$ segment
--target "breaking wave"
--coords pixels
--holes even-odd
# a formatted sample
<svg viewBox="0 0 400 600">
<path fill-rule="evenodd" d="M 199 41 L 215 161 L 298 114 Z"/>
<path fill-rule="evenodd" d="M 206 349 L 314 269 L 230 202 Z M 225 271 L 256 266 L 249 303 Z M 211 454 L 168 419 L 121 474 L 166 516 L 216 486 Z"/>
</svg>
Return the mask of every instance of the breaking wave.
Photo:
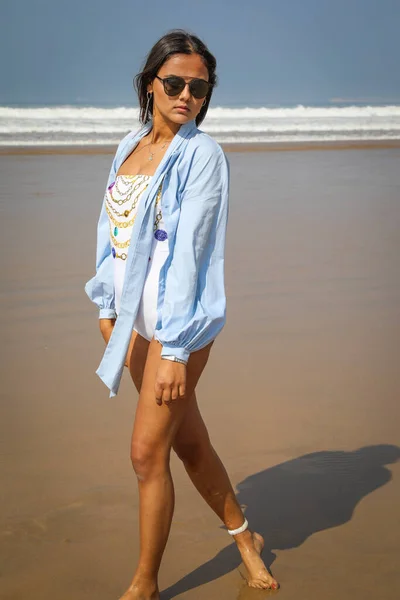
<svg viewBox="0 0 400 600">
<path fill-rule="evenodd" d="M 241 108 L 214 107 L 210 109 L 200 128 L 211 135 L 220 143 L 287 142 L 366 140 L 389 140 L 400 139 L 400 106 L 350 106 L 310 107 L 300 105 L 292 108 L 277 107 Z M 58 145 L 115 145 L 128 131 L 141 127 L 138 120 L 139 108 L 120 107 L 110 108 L 60 106 L 56 107 L 24 108 L 0 107 L 0 145 L 5 146 Z"/>
</svg>

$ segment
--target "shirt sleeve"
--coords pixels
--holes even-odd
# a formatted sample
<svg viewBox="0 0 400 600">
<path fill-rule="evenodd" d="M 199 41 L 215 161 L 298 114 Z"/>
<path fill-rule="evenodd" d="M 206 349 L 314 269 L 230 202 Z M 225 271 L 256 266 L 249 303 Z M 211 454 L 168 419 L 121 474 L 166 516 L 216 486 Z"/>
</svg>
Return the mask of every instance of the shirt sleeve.
<svg viewBox="0 0 400 600">
<path fill-rule="evenodd" d="M 205 346 L 217 336 L 225 322 L 224 259 L 225 239 L 228 211 L 229 177 L 229 164 L 224 153 L 219 145 L 208 146 L 195 149 L 181 196 L 181 207 L 171 262 L 167 272 L 161 318 L 156 328 L 155 337 L 162 345 L 161 356 L 174 355 L 187 361 L 191 353 Z"/>
<path fill-rule="evenodd" d="M 116 318 L 114 296 L 115 298 L 114 285 L 113 258 L 111 252 L 111 247 L 109 233 L 109 224 L 108 217 L 105 206 L 105 195 L 103 202 L 98 223 L 97 230 L 96 267 L 96 275 L 86 283 L 85 290 L 90 300 L 98 306 L 100 319 L 106 318 L 111 319 Z M 116 159 L 114 158 L 111 168 L 108 180 L 108 185 L 115 180 L 116 170 Z"/>
</svg>

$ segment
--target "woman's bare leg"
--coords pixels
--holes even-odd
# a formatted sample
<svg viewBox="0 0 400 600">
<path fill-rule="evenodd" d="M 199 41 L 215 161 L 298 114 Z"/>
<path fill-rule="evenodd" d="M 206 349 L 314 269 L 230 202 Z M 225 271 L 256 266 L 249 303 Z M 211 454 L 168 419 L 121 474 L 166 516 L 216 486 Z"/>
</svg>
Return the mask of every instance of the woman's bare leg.
<svg viewBox="0 0 400 600">
<path fill-rule="evenodd" d="M 174 450 L 181 459 L 190 478 L 198 491 L 228 529 L 235 529 L 243 525 L 244 517 L 224 466 L 211 444 L 207 430 L 198 408 L 195 392 L 193 396 L 176 435 L 173 445 Z M 248 572 L 248 583 L 251 587 L 264 588 L 278 588 L 277 582 L 268 572 L 260 556 L 264 543 L 262 536 L 248 530 L 234 537 L 244 564 Z"/>
<path fill-rule="evenodd" d="M 133 381 L 141 387 L 132 436 L 132 449 L 131 453 L 132 463 L 138 479 L 140 515 L 140 553 L 139 562 L 131 586 L 123 596 L 123 600 L 158 600 L 159 596 L 157 580 L 161 560 L 169 533 L 174 506 L 174 490 L 169 465 L 170 451 L 176 434 L 193 399 L 193 391 L 207 362 L 210 346 L 191 354 L 187 369 L 187 396 L 168 405 L 156 405 L 154 387 L 157 370 L 161 360 L 160 353 L 161 347 L 159 343 L 153 340 L 149 346 L 142 380 L 140 383 L 140 372 L 130 369 Z M 132 349 L 132 358 L 128 358 L 128 364 L 133 366 L 135 349 Z"/>
</svg>

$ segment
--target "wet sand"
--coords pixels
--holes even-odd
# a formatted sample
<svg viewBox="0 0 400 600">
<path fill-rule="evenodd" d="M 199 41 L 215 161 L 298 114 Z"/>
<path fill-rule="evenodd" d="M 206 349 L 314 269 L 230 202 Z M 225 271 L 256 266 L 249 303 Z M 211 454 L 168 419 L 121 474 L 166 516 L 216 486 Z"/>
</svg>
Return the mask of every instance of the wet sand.
<svg viewBox="0 0 400 600">
<path fill-rule="evenodd" d="M 381 149 L 400 148 L 400 140 L 385 140 L 326 141 L 294 142 L 272 142 L 236 143 L 222 143 L 225 152 L 237 152 L 241 153 L 246 152 L 266 152 L 320 150 L 340 150 Z M 115 154 L 115 145 L 76 145 L 54 146 L 50 145 L 44 146 L 0 146 L 0 156 L 4 155 L 8 156 L 21 155 L 45 155 L 64 154 L 69 155 L 73 154 L 82 155 Z"/>
<path fill-rule="evenodd" d="M 400 584 L 399 506 L 400 502 L 400 402 L 399 348 L 400 332 L 400 149 L 371 149 L 367 151 L 231 152 L 231 202 L 226 264 L 228 323 L 214 346 L 209 363 L 198 388 L 199 401 L 215 445 L 230 474 L 251 525 L 266 536 L 265 559 L 281 583 L 280 600 L 398 599 Z M 110 400 L 106 389 L 94 373 L 103 352 L 95 310 L 82 289 L 94 270 L 95 228 L 109 166 L 110 155 L 2 156 L 0 163 L 2 383 L 0 409 L 1 468 L 0 557 L 0 597 L 4 600 L 115 600 L 127 587 L 138 555 L 136 486 L 129 460 L 130 434 L 137 396 L 125 373 L 119 396 Z M 243 589 L 237 554 L 228 535 L 192 487 L 181 465 L 173 458 L 173 470 L 176 486 L 176 513 L 161 572 L 162 599 L 258 600 L 267 596 Z"/>
</svg>

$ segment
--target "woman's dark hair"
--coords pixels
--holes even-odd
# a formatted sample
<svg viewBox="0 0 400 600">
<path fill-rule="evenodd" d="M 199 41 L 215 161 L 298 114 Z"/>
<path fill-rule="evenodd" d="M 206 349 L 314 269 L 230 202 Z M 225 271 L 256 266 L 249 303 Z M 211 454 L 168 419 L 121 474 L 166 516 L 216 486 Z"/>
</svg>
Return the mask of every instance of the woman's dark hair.
<svg viewBox="0 0 400 600">
<path fill-rule="evenodd" d="M 147 118 L 145 121 L 145 116 L 147 100 L 147 85 L 152 82 L 165 61 L 175 54 L 198 54 L 202 59 L 204 64 L 208 70 L 210 86 L 209 92 L 205 99 L 206 103 L 201 109 L 196 118 L 196 124 L 198 127 L 205 117 L 208 109 L 214 87 L 217 83 L 216 66 L 216 59 L 209 51 L 205 44 L 197 37 L 182 29 L 175 29 L 170 31 L 158 40 L 151 49 L 147 57 L 142 71 L 134 77 L 134 87 L 138 94 L 140 110 L 139 115 L 139 120 L 143 124 L 150 120 L 150 116 L 153 110 L 153 95 L 149 103 Z"/>
</svg>

